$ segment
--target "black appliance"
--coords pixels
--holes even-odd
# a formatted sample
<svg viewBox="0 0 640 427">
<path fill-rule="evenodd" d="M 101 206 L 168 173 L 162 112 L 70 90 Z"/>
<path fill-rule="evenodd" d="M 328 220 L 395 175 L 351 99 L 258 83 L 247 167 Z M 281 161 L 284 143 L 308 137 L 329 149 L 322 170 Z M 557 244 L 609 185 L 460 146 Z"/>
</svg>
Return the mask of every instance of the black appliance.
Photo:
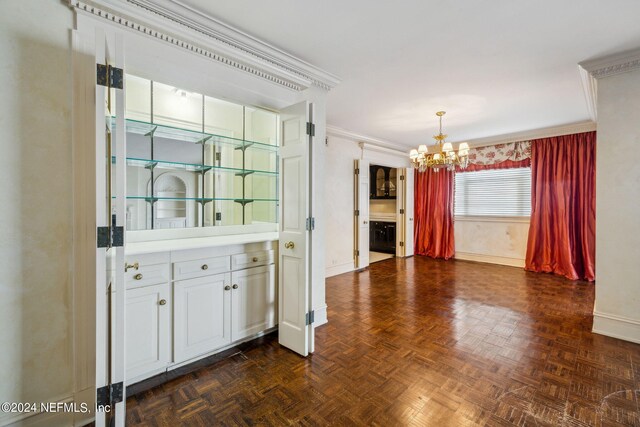
<svg viewBox="0 0 640 427">
<path fill-rule="evenodd" d="M 395 255 L 396 245 L 396 225 L 394 222 L 376 221 L 370 221 L 370 250 L 372 251 L 393 254 Z"/>
</svg>

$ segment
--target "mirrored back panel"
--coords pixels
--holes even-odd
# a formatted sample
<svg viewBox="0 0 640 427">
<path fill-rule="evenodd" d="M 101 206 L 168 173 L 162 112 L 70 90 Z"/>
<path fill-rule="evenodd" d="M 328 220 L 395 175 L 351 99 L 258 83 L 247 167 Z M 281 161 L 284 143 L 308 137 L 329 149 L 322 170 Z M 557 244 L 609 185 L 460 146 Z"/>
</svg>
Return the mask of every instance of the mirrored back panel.
<svg viewBox="0 0 640 427">
<path fill-rule="evenodd" d="M 127 165 L 126 226 L 129 231 L 159 229 L 278 223 L 278 141 L 279 117 L 277 113 L 254 107 L 245 106 L 191 92 L 131 75 L 126 75 L 126 107 Z"/>
</svg>

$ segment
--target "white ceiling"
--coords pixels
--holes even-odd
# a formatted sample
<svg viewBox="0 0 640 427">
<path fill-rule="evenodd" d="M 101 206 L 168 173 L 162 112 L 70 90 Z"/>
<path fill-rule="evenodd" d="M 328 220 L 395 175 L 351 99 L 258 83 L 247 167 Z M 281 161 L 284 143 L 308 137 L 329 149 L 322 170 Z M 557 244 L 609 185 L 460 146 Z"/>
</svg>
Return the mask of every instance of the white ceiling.
<svg viewBox="0 0 640 427">
<path fill-rule="evenodd" d="M 407 146 L 433 142 L 431 136 L 437 133 L 436 111 L 445 109 L 444 130 L 452 141 L 461 141 L 590 120 L 577 69 L 577 62 L 640 47 L 640 0 L 460 0 L 456 1 L 412 0 L 385 1 L 381 0 L 237 0 L 231 1 L 181 0 L 185 4 L 271 44 L 340 77 L 343 82 L 330 92 L 327 123 L 343 129 Z"/>
</svg>

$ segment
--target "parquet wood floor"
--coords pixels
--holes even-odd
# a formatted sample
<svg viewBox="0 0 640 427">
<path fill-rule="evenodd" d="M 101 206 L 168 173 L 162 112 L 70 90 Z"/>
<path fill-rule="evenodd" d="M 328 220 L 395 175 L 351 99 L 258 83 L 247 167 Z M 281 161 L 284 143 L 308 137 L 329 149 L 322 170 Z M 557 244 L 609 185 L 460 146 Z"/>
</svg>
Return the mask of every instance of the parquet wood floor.
<svg viewBox="0 0 640 427">
<path fill-rule="evenodd" d="M 329 323 L 316 330 L 316 352 L 306 360 L 279 346 L 274 336 L 264 344 L 127 399 L 127 424 L 133 426 L 289 425 L 470 426 L 606 426 L 623 425 L 640 426 L 640 345 L 591 333 L 594 285 L 584 282 L 572 282 L 556 276 L 531 273 L 515 268 L 459 261 L 439 261 L 421 257 L 380 261 L 364 272 L 345 274 L 327 279 L 326 293 Z"/>
</svg>

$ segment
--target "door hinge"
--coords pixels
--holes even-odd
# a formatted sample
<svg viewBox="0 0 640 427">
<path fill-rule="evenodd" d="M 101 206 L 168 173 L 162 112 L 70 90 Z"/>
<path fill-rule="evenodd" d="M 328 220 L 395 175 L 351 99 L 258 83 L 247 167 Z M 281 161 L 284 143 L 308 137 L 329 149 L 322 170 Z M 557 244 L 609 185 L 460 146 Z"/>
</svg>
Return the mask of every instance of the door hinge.
<svg viewBox="0 0 640 427">
<path fill-rule="evenodd" d="M 355 174 L 358 175 L 359 175 L 360 171 L 360 169 L 358 168 L 355 169 Z"/>
<path fill-rule="evenodd" d="M 96 398 L 96 405 L 103 407 L 109 406 L 123 401 L 123 381 L 118 383 L 104 386 L 97 389 Z"/>
<path fill-rule="evenodd" d="M 357 256 L 355 257 L 359 256 L 359 250 L 354 250 L 354 256 Z"/>
<path fill-rule="evenodd" d="M 312 136 L 312 137 L 315 136 L 315 124 L 311 122 L 307 122 L 306 127 L 306 131 L 307 135 Z"/>
<path fill-rule="evenodd" d="M 120 68 L 112 67 L 111 65 L 97 64 L 97 84 L 101 86 L 105 86 L 110 88 L 123 89 L 123 70 Z"/>
<path fill-rule="evenodd" d="M 221 152 L 216 152 L 215 155 L 215 160 L 217 161 L 221 161 Z"/>
<path fill-rule="evenodd" d="M 405 212 L 405 210 L 404 209 L 400 209 L 399 213 L 402 214 L 406 213 Z"/>
<path fill-rule="evenodd" d="M 399 246 L 402 247 L 404 247 L 404 242 L 400 241 L 402 242 L 399 242 Z"/>
<path fill-rule="evenodd" d="M 403 175 L 401 175 L 400 178 L 401 181 L 404 181 L 405 180 L 405 176 Z"/>
<path fill-rule="evenodd" d="M 360 214 L 360 212 L 357 208 L 355 211 L 355 216 L 359 216 Z"/>
<path fill-rule="evenodd" d="M 103 227 L 97 227 L 97 248 L 106 248 L 110 247 L 111 242 L 110 231 L 110 227 L 106 226 L 101 226 Z"/>
<path fill-rule="evenodd" d="M 314 324 L 314 310 L 312 310 L 306 314 L 306 325 L 311 325 L 313 322 Z"/>
<path fill-rule="evenodd" d="M 306 219 L 306 229 L 307 231 L 311 231 L 315 229 L 315 218 L 311 217 L 310 217 Z"/>
</svg>

